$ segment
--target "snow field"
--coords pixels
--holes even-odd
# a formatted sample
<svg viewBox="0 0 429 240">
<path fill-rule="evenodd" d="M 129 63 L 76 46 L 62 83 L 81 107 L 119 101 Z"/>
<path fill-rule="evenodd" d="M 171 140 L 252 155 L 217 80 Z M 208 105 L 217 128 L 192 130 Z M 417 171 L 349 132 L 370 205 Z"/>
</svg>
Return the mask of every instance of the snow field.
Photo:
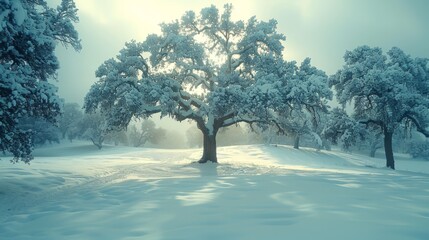
<svg viewBox="0 0 429 240">
<path fill-rule="evenodd" d="M 75 144 L 71 146 L 41 149 L 36 152 L 36 159 L 29 166 L 22 164 L 14 165 L 5 160 L 0 162 L 0 239 L 316 239 L 427 239 L 429 218 L 429 163 L 398 159 L 398 167 L 418 164 L 420 172 L 384 169 L 382 159 L 373 160 L 362 156 L 333 152 L 319 152 L 309 149 L 296 150 L 285 146 L 266 146 L 260 145 L 224 147 L 218 149 L 220 164 L 197 164 L 192 162 L 198 160 L 201 150 L 169 150 L 110 147 L 99 151 L 84 145 Z"/>
</svg>

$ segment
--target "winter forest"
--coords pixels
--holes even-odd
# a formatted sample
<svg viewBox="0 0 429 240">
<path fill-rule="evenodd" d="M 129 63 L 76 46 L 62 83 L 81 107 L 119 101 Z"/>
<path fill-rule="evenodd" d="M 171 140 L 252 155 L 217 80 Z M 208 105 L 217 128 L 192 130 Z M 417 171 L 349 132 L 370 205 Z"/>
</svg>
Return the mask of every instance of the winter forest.
<svg viewBox="0 0 429 240">
<path fill-rule="evenodd" d="M 351 3 L 325 2 L 326 6 L 316 1 L 273 1 L 264 8 L 261 1 L 194 4 L 177 5 L 166 1 L 144 5 L 140 12 L 135 10 L 140 3 L 130 0 L 106 4 L 102 1 L 58 0 L 0 0 L 0 239 L 315 239 L 427 239 L 429 218 L 429 52 L 426 41 L 429 37 L 425 19 L 429 4 L 416 1 L 401 3 L 387 1 Z M 131 34 L 125 34 L 127 26 L 121 22 L 128 16 L 135 16 L 128 23 Z M 341 13 L 340 8 L 357 10 L 348 17 Z M 386 21 L 378 21 L 378 11 L 385 11 Z M 398 24 L 407 22 L 414 27 L 405 28 Z M 384 33 L 374 26 L 387 26 Z M 156 14 L 160 7 L 165 14 Z M 347 26 L 344 35 L 340 27 Z"/>
</svg>

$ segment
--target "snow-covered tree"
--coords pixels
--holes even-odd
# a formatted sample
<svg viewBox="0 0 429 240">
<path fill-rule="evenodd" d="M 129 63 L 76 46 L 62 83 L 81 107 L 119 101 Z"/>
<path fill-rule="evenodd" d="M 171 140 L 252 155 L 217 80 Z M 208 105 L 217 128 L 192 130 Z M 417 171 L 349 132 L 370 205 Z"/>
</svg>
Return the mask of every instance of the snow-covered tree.
<svg viewBox="0 0 429 240">
<path fill-rule="evenodd" d="M 226 146 L 239 145 L 246 144 L 248 141 L 248 131 L 239 125 L 234 125 L 229 127 L 223 128 L 219 130 L 218 137 L 219 146 Z"/>
<path fill-rule="evenodd" d="M 131 126 L 128 130 L 128 137 L 129 143 L 133 145 L 134 147 L 138 147 L 142 146 L 147 142 L 149 141 L 150 143 L 157 144 L 166 136 L 166 132 L 165 129 L 161 128 L 157 128 L 155 122 L 151 120 L 145 120 L 143 121 L 142 121 L 139 129 L 134 125 Z"/>
<path fill-rule="evenodd" d="M 139 147 L 144 145 L 147 141 L 147 133 L 140 130 L 136 127 L 137 126 L 133 124 L 127 128 L 127 136 L 129 145 L 135 147 Z"/>
<path fill-rule="evenodd" d="M 422 158 L 426 160 L 429 160 L 429 143 L 428 139 L 424 140 L 417 140 L 415 139 L 411 141 L 410 140 L 409 145 L 407 151 L 408 154 L 415 158 Z"/>
<path fill-rule="evenodd" d="M 65 103 L 63 106 L 63 111 L 61 116 L 58 122 L 58 127 L 61 132 L 62 138 L 64 139 L 67 137 L 71 142 L 76 136 L 76 129 L 77 125 L 81 120 L 83 117 L 83 113 L 77 103 Z"/>
<path fill-rule="evenodd" d="M 192 126 L 188 128 L 185 133 L 187 142 L 187 145 L 190 147 L 198 147 L 198 148 L 202 147 L 202 135 L 200 130 L 195 126 Z"/>
<path fill-rule="evenodd" d="M 284 105 L 284 109 L 278 113 L 280 117 L 280 121 L 279 122 L 282 128 L 294 138 L 294 148 L 298 149 L 300 138 L 304 135 L 308 135 L 315 139 L 317 143 L 321 148 L 322 142 L 319 129 L 321 129 L 320 125 L 322 121 L 322 116 L 328 112 L 328 100 L 332 99 L 332 92 L 329 87 L 327 75 L 322 71 L 310 65 L 310 59 L 306 58 L 299 67 L 294 66 L 294 73 L 289 82 L 290 89 L 285 91 L 287 91 L 290 99 L 287 104 Z M 294 62 L 289 64 L 295 64 Z"/>
<path fill-rule="evenodd" d="M 54 51 L 58 42 L 66 45 L 70 45 L 78 51 L 81 47 L 77 34 L 72 23 L 78 21 L 76 8 L 73 0 L 63 0 L 57 8 L 50 8 L 44 0 L 33 1 L 27 0 L 0 0 L 0 151 L 13 153 L 12 162 L 24 161 L 28 162 L 33 158 L 31 154 L 33 144 L 29 136 L 30 132 L 18 127 L 18 122 L 22 119 L 28 117 L 34 117 L 51 122 L 55 121 L 61 110 L 61 102 L 57 95 L 57 89 L 48 80 L 55 78 L 59 65 Z"/>
<path fill-rule="evenodd" d="M 186 12 L 181 19 L 167 24 L 161 24 L 161 35 L 149 35 L 143 43 L 129 42 L 116 58 L 103 63 L 95 73 L 99 79 L 91 88 L 85 99 L 85 110 L 90 112 L 100 109 L 107 121 L 110 130 L 126 127 L 133 117 L 144 118 L 156 113 L 161 113 L 161 116 L 170 116 L 181 122 L 188 119 L 195 122 L 203 135 L 203 154 L 199 162 L 203 163 L 208 161 L 217 162 L 216 145 L 216 136 L 219 129 L 242 122 L 251 123 L 267 123 L 273 120 L 275 104 L 283 102 L 281 90 L 287 82 L 277 74 L 262 70 L 268 66 L 272 71 L 274 67 L 263 62 L 267 61 L 276 63 L 282 56 L 284 35 L 277 33 L 276 28 L 277 23 L 274 19 L 267 22 L 259 21 L 254 17 L 245 22 L 232 20 L 232 6 L 226 4 L 222 13 L 214 6 L 202 9 L 199 15 L 192 11 Z M 283 69 L 274 69 L 282 75 Z"/>
<path fill-rule="evenodd" d="M 348 150 L 359 142 L 363 140 L 367 136 L 367 132 L 364 126 L 352 118 L 346 113 L 344 109 L 339 108 L 335 108 L 330 112 L 322 133 L 323 137 L 327 139 L 332 143 L 340 145 L 344 150 Z"/>
<path fill-rule="evenodd" d="M 418 58 L 412 58 L 401 50 L 395 47 L 388 51 L 386 57 L 380 48 L 371 48 L 367 46 L 361 46 L 352 51 L 347 51 L 344 57 L 346 63 L 343 68 L 330 78 L 330 84 L 335 87 L 338 101 L 342 104 L 351 103 L 354 107 L 354 111 L 353 118 L 362 124 L 375 127 L 384 135 L 384 146 L 386 158 L 386 166 L 395 169 L 392 142 L 393 134 L 400 124 L 406 120 L 411 121 L 418 131 L 429 137 L 429 76 L 428 59 Z"/>
<path fill-rule="evenodd" d="M 369 135 L 369 137 L 367 137 L 369 145 L 370 150 L 369 155 L 370 157 L 374 158 L 377 150 L 383 148 L 382 139 L 382 135 L 380 131 L 368 131 Z"/>
<path fill-rule="evenodd" d="M 85 114 L 81 121 L 79 123 L 79 134 L 81 138 L 88 140 L 90 140 L 98 149 L 102 149 L 107 133 L 106 129 L 106 125 L 103 117 L 99 112 L 95 112 L 90 114 Z"/>
<path fill-rule="evenodd" d="M 128 146 L 128 138 L 126 130 L 122 130 L 120 131 L 116 131 L 110 132 L 105 135 L 104 142 L 108 143 L 113 144 L 116 146 L 117 146 L 120 144 L 127 146 Z"/>
</svg>

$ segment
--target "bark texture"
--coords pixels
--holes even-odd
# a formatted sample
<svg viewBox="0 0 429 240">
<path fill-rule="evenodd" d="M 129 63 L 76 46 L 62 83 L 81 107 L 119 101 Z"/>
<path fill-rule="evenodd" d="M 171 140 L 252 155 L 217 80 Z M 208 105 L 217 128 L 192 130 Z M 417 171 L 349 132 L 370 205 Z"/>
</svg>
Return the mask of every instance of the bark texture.
<svg viewBox="0 0 429 240">
<path fill-rule="evenodd" d="M 384 131 L 384 146 L 386 158 L 386 167 L 393 169 L 395 169 L 395 165 L 393 152 L 393 148 L 392 143 L 393 133 L 388 131 Z"/>
</svg>

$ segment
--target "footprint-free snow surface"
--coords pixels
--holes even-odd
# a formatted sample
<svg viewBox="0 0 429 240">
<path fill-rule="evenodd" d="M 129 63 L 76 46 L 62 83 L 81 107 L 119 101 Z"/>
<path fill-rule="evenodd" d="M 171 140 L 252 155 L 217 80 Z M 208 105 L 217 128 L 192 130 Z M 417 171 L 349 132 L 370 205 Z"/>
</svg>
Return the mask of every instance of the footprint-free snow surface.
<svg viewBox="0 0 429 240">
<path fill-rule="evenodd" d="M 201 149 L 177 150 L 143 149 L 120 147 L 106 147 L 100 151 L 84 142 L 38 149 L 31 165 L 9 163 L 6 156 L 0 162 L 0 239 L 185 239 L 349 239 L 429 239 L 429 162 L 398 158 L 396 171 L 383 168 L 384 162 L 382 158 L 372 159 L 364 156 L 304 149 L 298 150 L 285 146 L 271 146 L 259 145 L 224 147 L 218 149 L 219 164 L 194 164 L 201 153 Z"/>
</svg>

